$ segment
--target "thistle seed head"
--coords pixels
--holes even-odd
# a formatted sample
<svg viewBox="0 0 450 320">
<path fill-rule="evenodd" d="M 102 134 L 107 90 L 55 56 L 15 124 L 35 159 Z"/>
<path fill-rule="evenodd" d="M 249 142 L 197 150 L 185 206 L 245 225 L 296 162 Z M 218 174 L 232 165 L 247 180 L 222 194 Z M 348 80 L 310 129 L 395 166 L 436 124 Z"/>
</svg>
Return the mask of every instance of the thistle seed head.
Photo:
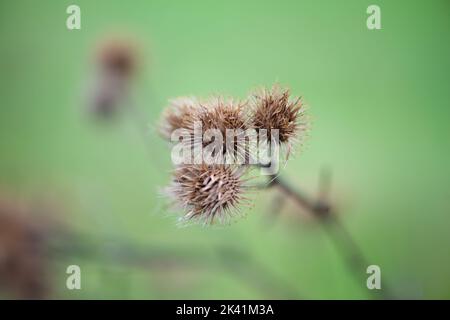
<svg viewBox="0 0 450 320">
<path fill-rule="evenodd" d="M 177 129 L 186 128 L 194 121 L 193 118 L 199 107 L 199 104 L 196 98 L 192 97 L 179 97 L 169 101 L 169 106 L 164 112 L 161 119 L 160 124 L 159 131 L 162 137 L 170 141 L 172 132 Z"/>
<path fill-rule="evenodd" d="M 210 130 L 214 130 L 221 135 L 222 141 L 222 153 L 215 153 L 220 150 L 213 151 L 213 156 L 221 160 L 220 156 L 233 158 L 248 159 L 249 153 L 245 145 L 245 130 L 251 128 L 251 122 L 246 110 L 246 102 L 225 99 L 220 97 L 215 97 L 205 101 L 200 101 L 194 98 L 189 98 L 183 97 L 170 101 L 170 106 L 163 114 L 160 124 L 160 133 L 165 139 L 170 140 L 172 133 L 177 129 L 184 129 L 182 135 L 190 138 L 182 141 L 194 151 L 197 144 L 204 148 L 214 141 L 214 137 L 206 138 L 204 135 Z M 227 139 L 227 130 L 234 130 L 233 139 Z M 197 133 L 196 129 L 201 125 L 201 131 Z"/>
<path fill-rule="evenodd" d="M 224 223 L 228 222 L 234 213 L 238 212 L 238 205 L 245 201 L 243 194 L 245 187 L 242 177 L 243 170 L 223 165 L 211 165 L 201 164 L 199 165 L 188 165 L 177 168 L 174 172 L 172 183 L 167 190 L 170 196 L 174 198 L 175 202 L 180 206 L 186 210 L 186 212 L 182 220 L 195 220 L 203 222 L 206 224 L 212 224 L 217 221 Z"/>
<path fill-rule="evenodd" d="M 220 97 L 214 97 L 205 103 L 201 104 L 201 108 L 198 109 L 198 118 L 202 123 L 203 131 L 210 129 L 217 129 L 221 131 L 224 137 L 227 129 L 240 129 L 245 130 L 249 128 L 249 121 L 246 115 L 245 110 L 246 102 L 230 100 L 225 100 Z"/>
<path fill-rule="evenodd" d="M 195 115 L 188 126 L 190 132 L 194 132 L 194 121 L 199 121 L 202 125 L 202 135 L 209 130 L 214 129 L 219 131 L 223 139 L 222 146 L 222 154 L 226 157 L 239 157 L 247 160 L 249 151 L 245 148 L 245 130 L 251 129 L 251 122 L 246 110 L 247 102 L 232 100 L 226 100 L 220 97 L 214 97 L 203 103 L 201 103 Z M 201 143 L 204 148 L 213 141 L 201 138 L 201 141 L 193 140 L 194 144 Z M 235 130 L 233 141 L 227 141 L 227 130 Z"/>
<path fill-rule="evenodd" d="M 298 138 L 300 131 L 304 130 L 305 125 L 303 117 L 303 106 L 301 98 L 298 97 L 291 99 L 289 89 L 280 88 L 278 85 L 274 85 L 271 89 L 265 89 L 260 92 L 254 94 L 254 97 L 252 105 L 253 109 L 253 122 L 255 129 L 266 129 L 268 133 L 268 138 L 272 137 L 272 129 L 279 129 L 279 140 L 280 144 L 290 144 L 293 139 Z"/>
</svg>

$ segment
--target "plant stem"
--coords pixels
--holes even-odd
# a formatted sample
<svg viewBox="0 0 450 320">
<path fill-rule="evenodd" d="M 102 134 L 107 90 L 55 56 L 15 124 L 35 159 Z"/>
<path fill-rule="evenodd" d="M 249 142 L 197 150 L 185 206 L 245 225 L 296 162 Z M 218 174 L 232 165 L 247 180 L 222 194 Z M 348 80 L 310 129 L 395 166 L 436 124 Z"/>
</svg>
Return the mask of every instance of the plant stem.
<svg viewBox="0 0 450 320">
<path fill-rule="evenodd" d="M 295 189 L 279 176 L 270 176 L 270 181 L 268 187 L 278 187 L 285 195 L 294 200 L 296 204 L 310 212 L 321 224 L 334 244 L 337 250 L 344 260 L 350 273 L 355 277 L 359 284 L 364 283 L 365 285 L 366 268 L 370 265 L 367 261 L 360 247 L 339 219 L 337 214 L 331 207 L 328 202 L 321 199 L 313 200 L 305 194 Z M 393 297 L 384 280 L 383 290 L 379 292 L 383 299 L 392 299 Z"/>
<path fill-rule="evenodd" d="M 305 297 L 288 283 L 282 282 L 275 274 L 264 268 L 246 252 L 224 244 L 214 246 L 212 252 L 206 252 L 200 247 L 170 247 L 159 245 L 144 245 L 127 241 L 113 236 L 105 238 L 97 238 L 84 234 L 73 232 L 61 238 L 50 246 L 48 255 L 58 260 L 62 257 L 74 257 L 106 263 L 127 267 L 141 268 L 145 270 L 165 270 L 169 267 L 185 270 L 195 270 L 200 273 L 217 270 L 222 270 L 230 273 L 249 285 L 265 293 L 271 298 L 275 297 L 280 298 Z"/>
</svg>

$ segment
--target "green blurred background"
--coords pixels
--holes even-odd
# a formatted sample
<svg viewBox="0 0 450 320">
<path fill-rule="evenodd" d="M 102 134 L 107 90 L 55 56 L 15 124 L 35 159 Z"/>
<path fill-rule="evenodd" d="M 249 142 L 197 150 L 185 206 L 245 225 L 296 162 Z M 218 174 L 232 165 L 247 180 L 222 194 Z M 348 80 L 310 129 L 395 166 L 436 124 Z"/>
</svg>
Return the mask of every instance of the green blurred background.
<svg viewBox="0 0 450 320">
<path fill-rule="evenodd" d="M 270 221 L 274 192 L 257 192 L 254 206 L 245 211 L 245 217 L 227 227 L 176 226 L 177 212 L 170 211 L 159 190 L 170 180 L 170 150 L 153 130 L 169 98 L 184 95 L 208 96 L 213 93 L 223 93 L 244 98 L 252 89 L 277 82 L 289 86 L 294 94 L 304 96 L 313 120 L 311 134 L 303 150 L 289 161 L 282 174 L 314 196 L 320 169 L 325 165 L 333 171 L 332 197 L 346 226 L 364 251 L 368 261 L 381 267 L 382 277 L 401 298 L 450 298 L 450 168 L 449 118 L 450 114 L 450 3 L 444 0 L 426 1 L 220 1 L 23 1 L 1 0 L 0 5 L 0 187 L 22 197 L 50 199 L 58 204 L 63 221 L 98 249 L 97 257 L 83 258 L 69 253 L 51 263 L 52 297 L 72 299 L 87 298 L 259 299 L 278 298 L 364 299 L 373 297 L 363 282 L 356 282 L 322 229 L 305 216 L 296 217 L 293 206 L 288 204 Z M 86 116 L 82 93 L 92 72 L 91 57 L 97 42 L 116 33 L 128 34 L 141 43 L 143 64 L 133 90 L 135 103 L 141 108 L 149 127 L 145 142 L 150 146 L 150 155 L 131 117 L 122 117 L 107 125 L 94 123 Z M 138 245 L 141 253 L 174 258 L 175 263 L 147 266 L 117 263 L 113 255 L 106 253 L 110 243 L 124 243 Z M 65 286 L 66 268 L 70 264 L 80 265 L 82 272 L 82 290 L 68 291 Z M 66 7 L 75 3 L 81 7 L 81 30 L 66 30 Z M 368 30 L 366 9 L 372 3 L 381 7 L 382 30 Z M 239 250 L 243 255 L 218 258 L 217 246 Z M 240 268 L 228 267 L 239 262 Z"/>
</svg>

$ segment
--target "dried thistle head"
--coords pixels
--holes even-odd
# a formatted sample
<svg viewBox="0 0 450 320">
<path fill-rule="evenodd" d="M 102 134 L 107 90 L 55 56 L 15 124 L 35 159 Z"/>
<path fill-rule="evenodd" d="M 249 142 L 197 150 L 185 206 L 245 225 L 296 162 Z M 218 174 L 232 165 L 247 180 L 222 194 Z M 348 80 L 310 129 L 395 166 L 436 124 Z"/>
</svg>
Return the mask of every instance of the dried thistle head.
<svg viewBox="0 0 450 320">
<path fill-rule="evenodd" d="M 202 123 L 203 131 L 210 129 L 217 129 L 221 131 L 224 137 L 227 129 L 240 129 L 245 130 L 249 128 L 249 121 L 245 111 L 246 102 L 244 102 L 233 100 L 226 100 L 220 97 L 214 97 L 201 104 L 201 108 L 198 109 L 197 116 Z"/>
<path fill-rule="evenodd" d="M 182 220 L 186 221 L 191 220 L 201 221 L 205 224 L 212 224 L 217 221 L 221 223 L 226 223 L 235 213 L 239 212 L 238 206 L 247 200 L 243 195 L 246 188 L 243 178 L 243 172 L 241 167 L 241 169 L 223 165 L 211 165 L 202 164 L 198 165 L 189 165 L 180 167 L 174 170 L 172 183 L 167 190 L 169 194 L 179 206 L 187 210 Z"/>
<path fill-rule="evenodd" d="M 193 118 L 199 107 L 199 104 L 196 98 L 192 97 L 179 97 L 169 101 L 169 107 L 165 109 L 160 122 L 159 131 L 163 138 L 170 141 L 172 132 L 178 129 L 183 128 L 187 128 L 194 121 Z"/>
<path fill-rule="evenodd" d="M 304 109 L 301 98 L 290 98 L 290 93 L 289 89 L 284 89 L 275 84 L 271 89 L 265 89 L 254 94 L 254 98 L 252 103 L 253 113 L 253 124 L 256 130 L 266 129 L 268 134 L 268 138 L 272 137 L 272 129 L 278 129 L 280 144 L 284 144 L 290 146 L 293 140 L 300 138 L 300 133 L 306 129 L 306 124 L 304 114 Z"/>
<path fill-rule="evenodd" d="M 201 104 L 194 116 L 189 119 L 188 128 L 190 132 L 194 131 L 195 121 L 199 121 L 202 126 L 202 136 L 209 130 L 217 130 L 221 135 L 223 139 L 222 144 L 222 151 L 224 156 L 235 157 L 240 157 L 243 159 L 247 159 L 249 151 L 245 147 L 245 130 L 251 129 L 251 121 L 246 110 L 247 102 L 234 100 L 227 100 L 220 97 L 214 97 Z M 193 143 L 201 143 L 204 148 L 212 141 L 207 139 L 206 140 L 201 137 L 201 140 L 194 140 Z M 227 141 L 227 130 L 235 130 L 235 134 L 232 141 Z"/>
<path fill-rule="evenodd" d="M 207 146 L 213 142 L 213 138 L 205 138 L 205 134 L 214 130 L 221 135 L 222 141 L 222 153 L 216 154 L 217 150 L 213 151 L 213 157 L 223 156 L 243 159 L 247 159 L 249 152 L 246 147 L 245 142 L 245 130 L 252 128 L 251 124 L 251 120 L 248 116 L 246 108 L 247 103 L 220 97 L 214 97 L 204 101 L 200 101 L 195 98 L 191 98 L 182 97 L 170 101 L 170 105 L 163 114 L 160 124 L 160 133 L 165 139 L 170 140 L 172 133 L 177 129 L 184 129 L 179 133 L 188 139 L 183 139 L 183 143 L 194 150 L 196 145 Z M 227 130 L 236 130 L 228 133 L 233 135 L 233 139 L 227 140 Z M 195 130 L 201 127 L 201 131 Z"/>
</svg>

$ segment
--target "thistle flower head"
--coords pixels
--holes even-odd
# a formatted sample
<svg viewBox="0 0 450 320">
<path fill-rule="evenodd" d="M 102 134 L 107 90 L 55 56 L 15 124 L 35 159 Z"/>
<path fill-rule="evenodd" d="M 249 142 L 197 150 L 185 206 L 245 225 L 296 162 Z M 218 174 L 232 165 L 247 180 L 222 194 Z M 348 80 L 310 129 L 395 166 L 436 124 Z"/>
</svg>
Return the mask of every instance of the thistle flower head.
<svg viewBox="0 0 450 320">
<path fill-rule="evenodd" d="M 249 152 L 245 147 L 245 130 L 251 128 L 250 120 L 246 111 L 246 102 L 225 99 L 221 97 L 215 97 L 204 101 L 200 101 L 194 98 L 188 98 L 184 97 L 169 101 L 171 106 L 164 111 L 160 125 L 160 134 L 169 141 L 175 129 L 185 129 L 179 133 L 190 138 L 188 139 L 183 139 L 183 143 L 195 150 L 194 146 L 206 147 L 215 140 L 215 135 L 220 134 L 222 141 L 222 145 L 214 145 L 223 148 L 220 154 L 218 149 L 213 151 L 213 157 L 222 158 L 219 156 L 244 159 L 248 157 Z M 215 130 L 214 137 L 206 137 L 206 133 L 213 133 L 209 130 Z M 234 139 L 227 138 L 227 133 L 232 134 Z M 201 131 L 196 131 L 196 128 L 201 128 Z"/>
<path fill-rule="evenodd" d="M 204 102 L 185 98 L 172 101 L 171 106 L 164 114 L 161 133 L 169 139 L 175 129 L 185 129 L 180 133 L 183 143 L 183 160 L 188 159 L 195 165 L 184 163 L 174 171 L 173 181 L 167 189 L 169 195 L 173 197 L 176 203 L 186 210 L 183 220 L 200 220 L 211 224 L 217 220 L 223 223 L 248 199 L 243 196 L 244 190 L 248 188 L 244 183 L 243 175 L 247 170 L 251 172 L 253 161 L 261 161 L 261 169 L 265 163 L 269 153 L 264 149 L 270 146 L 270 164 L 267 168 L 277 170 L 278 148 L 271 147 L 288 146 L 287 160 L 293 141 L 304 137 L 300 133 L 306 129 L 303 106 L 300 98 L 291 99 L 289 90 L 274 86 L 254 95 L 251 108 L 247 108 L 247 102 L 216 97 Z M 275 141 L 271 138 L 277 138 L 275 130 L 279 130 L 277 144 L 266 144 L 267 140 Z M 194 158 L 189 152 L 185 155 L 184 150 L 194 151 Z M 202 152 L 202 159 L 198 158 L 197 150 Z M 267 139 L 262 135 L 267 129 Z M 220 147 L 222 147 L 222 152 L 218 153 Z M 233 163 L 233 167 L 225 164 Z"/>
<path fill-rule="evenodd" d="M 183 166 L 175 169 L 171 186 L 167 190 L 170 195 L 174 198 L 175 202 L 186 210 L 183 220 L 195 220 L 202 221 L 206 224 L 211 224 L 218 220 L 221 223 L 226 223 L 233 214 L 238 211 L 238 205 L 245 201 L 243 194 L 245 187 L 242 177 L 243 173 L 242 170 L 223 165 L 211 165 L 201 164 Z"/>
<path fill-rule="evenodd" d="M 245 112 L 245 102 L 230 100 L 226 100 L 220 97 L 215 97 L 202 102 L 192 97 L 182 97 L 170 100 L 170 105 L 163 114 L 161 127 L 165 137 L 169 136 L 174 130 L 183 128 L 193 132 L 196 121 L 200 122 L 202 126 L 202 131 L 204 132 L 210 129 L 219 129 L 225 137 L 226 129 L 240 129 L 244 130 L 249 128 L 249 120 Z"/>
<path fill-rule="evenodd" d="M 240 129 L 244 130 L 249 128 L 249 122 L 245 112 L 246 103 L 244 102 L 232 100 L 226 100 L 220 97 L 215 97 L 201 104 L 201 108 L 198 109 L 198 119 L 202 122 L 203 131 L 210 129 L 219 129 L 222 133 L 224 137 L 227 129 Z"/>
<path fill-rule="evenodd" d="M 290 144 L 292 140 L 299 137 L 300 131 L 304 130 L 305 126 L 303 119 L 303 106 L 301 98 L 297 98 L 291 99 L 289 89 L 280 88 L 278 85 L 274 85 L 271 89 L 265 89 L 260 92 L 254 94 L 253 105 L 253 122 L 255 129 L 267 129 L 269 139 L 272 135 L 272 129 L 279 129 L 279 140 L 280 144 Z"/>
<path fill-rule="evenodd" d="M 222 139 L 222 153 L 225 157 L 247 159 L 249 151 L 245 145 L 245 130 L 251 129 L 251 120 L 248 116 L 246 109 L 247 103 L 242 101 L 232 100 L 226 100 L 220 97 L 214 97 L 203 103 L 201 103 L 194 117 L 192 117 L 188 127 L 190 132 L 193 132 L 195 121 L 201 122 L 202 128 L 202 136 L 209 130 L 217 130 L 221 135 Z M 201 143 L 203 148 L 213 141 L 201 137 L 201 140 L 197 139 L 193 141 L 195 144 Z M 233 135 L 233 139 L 227 140 L 227 131 Z"/>
<path fill-rule="evenodd" d="M 187 128 L 193 121 L 194 114 L 196 113 L 199 106 L 197 99 L 192 97 L 179 97 L 169 101 L 169 106 L 164 112 L 160 124 L 159 131 L 163 138 L 170 140 L 172 132 L 177 129 L 183 128 Z"/>
</svg>

